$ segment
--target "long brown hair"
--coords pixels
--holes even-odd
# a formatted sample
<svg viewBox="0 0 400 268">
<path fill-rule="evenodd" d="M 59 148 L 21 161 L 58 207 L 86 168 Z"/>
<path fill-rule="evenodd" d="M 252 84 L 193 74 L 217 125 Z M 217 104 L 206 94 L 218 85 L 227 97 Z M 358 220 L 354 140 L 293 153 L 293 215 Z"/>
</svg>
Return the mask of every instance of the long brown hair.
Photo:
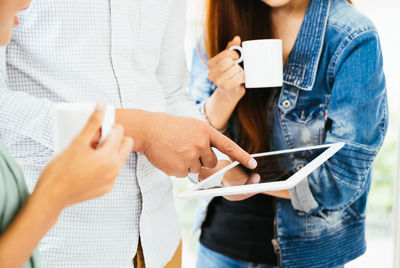
<svg viewBox="0 0 400 268">
<path fill-rule="evenodd" d="M 204 39 L 206 51 L 209 57 L 213 57 L 225 49 L 228 42 L 232 40 L 234 36 L 239 35 L 242 41 L 258 39 L 263 39 L 274 38 L 273 28 L 270 18 L 270 7 L 260 0 L 206 0 L 206 15 Z M 237 142 L 242 147 L 252 153 L 269 150 L 269 130 L 267 114 L 267 109 L 272 103 L 272 96 L 275 92 L 273 89 L 249 89 L 236 107 L 233 115 L 239 123 L 238 136 Z M 350 4 L 353 2 L 348 0 Z"/>
<path fill-rule="evenodd" d="M 259 0 L 208 0 L 206 8 L 205 37 L 205 45 L 206 51 L 209 57 L 213 57 L 225 49 L 228 42 L 232 40 L 235 35 L 240 36 L 242 41 L 257 39 L 265 39 L 273 37 L 269 15 L 270 9 L 266 4 Z M 271 98 L 272 90 L 260 89 L 249 89 L 246 93 L 237 106 L 233 115 L 239 123 L 238 139 L 237 141 L 240 146 L 252 153 L 268 150 L 269 144 L 267 116 L 265 107 Z"/>
</svg>

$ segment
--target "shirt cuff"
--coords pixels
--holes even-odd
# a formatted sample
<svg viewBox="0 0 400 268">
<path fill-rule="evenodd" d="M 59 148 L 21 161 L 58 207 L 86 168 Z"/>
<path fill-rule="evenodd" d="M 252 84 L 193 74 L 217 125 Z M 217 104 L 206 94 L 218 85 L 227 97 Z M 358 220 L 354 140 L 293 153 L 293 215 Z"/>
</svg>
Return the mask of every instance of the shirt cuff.
<svg viewBox="0 0 400 268">
<path fill-rule="evenodd" d="M 299 183 L 294 187 L 289 190 L 291 198 L 291 202 L 294 209 L 308 214 L 309 213 L 318 208 L 318 204 L 315 200 L 309 186 L 308 178 L 305 178 Z"/>
</svg>

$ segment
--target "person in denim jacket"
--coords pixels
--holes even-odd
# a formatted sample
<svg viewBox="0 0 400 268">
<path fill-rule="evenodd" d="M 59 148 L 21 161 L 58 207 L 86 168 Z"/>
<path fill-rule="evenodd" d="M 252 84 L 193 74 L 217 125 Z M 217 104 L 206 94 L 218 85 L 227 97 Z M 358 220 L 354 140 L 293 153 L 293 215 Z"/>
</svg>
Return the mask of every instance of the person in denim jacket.
<svg viewBox="0 0 400 268">
<path fill-rule="evenodd" d="M 233 202 L 221 197 L 202 199 L 199 204 L 195 229 L 201 228 L 200 247 L 197 264 L 198 268 L 227 267 L 340 267 L 363 254 L 366 249 L 365 232 L 366 203 L 371 181 L 373 161 L 382 144 L 387 130 L 388 118 L 386 87 L 379 36 L 373 22 L 357 11 L 347 0 L 258 0 L 236 1 L 209 0 L 205 32 L 194 51 L 189 89 L 209 123 L 232 138 L 250 152 L 287 149 L 303 146 L 344 142 L 345 146 L 306 179 L 288 192 L 258 194 L 241 201 Z M 240 45 L 241 40 L 276 38 L 283 39 L 284 74 L 282 87 L 273 89 L 245 89 L 243 70 L 233 62 L 240 55 L 227 49 L 233 45 Z M 293 159 L 292 164 L 294 172 L 307 164 L 306 159 Z"/>
</svg>

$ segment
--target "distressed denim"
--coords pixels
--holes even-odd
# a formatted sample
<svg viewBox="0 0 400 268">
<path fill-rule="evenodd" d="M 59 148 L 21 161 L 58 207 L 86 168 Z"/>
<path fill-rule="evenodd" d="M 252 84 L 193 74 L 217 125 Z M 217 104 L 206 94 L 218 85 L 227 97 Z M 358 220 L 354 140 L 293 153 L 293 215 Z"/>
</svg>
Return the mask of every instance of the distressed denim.
<svg viewBox="0 0 400 268">
<path fill-rule="evenodd" d="M 345 0 L 311 0 L 303 24 L 291 53 L 284 68 L 284 83 L 282 88 L 276 89 L 273 104 L 268 112 L 271 129 L 271 149 L 276 150 L 328 143 L 345 142 L 345 146 L 301 183 L 290 191 L 291 200 L 276 199 L 277 241 L 279 246 L 281 267 L 301 267 L 316 268 L 341 266 L 363 254 L 366 248 L 365 233 L 365 214 L 367 198 L 370 186 L 373 162 L 383 142 L 388 123 L 388 114 L 386 88 L 381 49 L 378 33 L 373 23 Z M 206 101 L 216 88 L 208 79 L 207 57 L 201 40 L 194 51 L 189 90 L 199 104 Z M 195 229 L 200 227 L 210 199 L 204 199 L 199 204 L 195 225 Z M 292 163 L 294 171 L 300 165 L 308 164 L 306 159 L 293 159 Z"/>
</svg>

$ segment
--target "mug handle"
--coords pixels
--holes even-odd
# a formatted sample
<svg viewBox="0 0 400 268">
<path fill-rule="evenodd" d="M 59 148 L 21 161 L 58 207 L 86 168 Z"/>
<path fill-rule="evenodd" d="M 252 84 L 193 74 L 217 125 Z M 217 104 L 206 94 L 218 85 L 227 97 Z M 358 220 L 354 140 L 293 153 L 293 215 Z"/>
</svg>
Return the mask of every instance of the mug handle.
<svg viewBox="0 0 400 268">
<path fill-rule="evenodd" d="M 243 60 L 243 50 L 241 46 L 233 46 L 228 49 L 233 51 L 236 50 L 240 52 L 240 58 L 234 62 L 237 64 L 241 63 Z"/>
</svg>

